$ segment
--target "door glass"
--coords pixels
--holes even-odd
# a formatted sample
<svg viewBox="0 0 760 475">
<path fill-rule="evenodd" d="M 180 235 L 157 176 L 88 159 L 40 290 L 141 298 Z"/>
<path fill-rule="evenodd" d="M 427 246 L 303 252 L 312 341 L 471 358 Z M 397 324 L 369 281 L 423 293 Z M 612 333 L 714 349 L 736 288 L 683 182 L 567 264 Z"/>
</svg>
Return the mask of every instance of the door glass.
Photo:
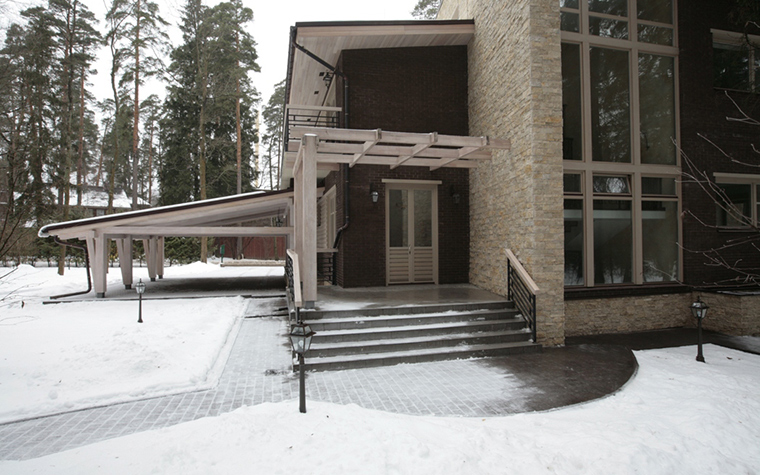
<svg viewBox="0 0 760 475">
<path fill-rule="evenodd" d="M 390 247 L 408 247 L 408 190 L 391 189 L 389 192 L 389 223 Z"/>
<path fill-rule="evenodd" d="M 432 247 L 432 190 L 414 190 L 414 226 L 415 246 L 420 247 Z"/>
</svg>

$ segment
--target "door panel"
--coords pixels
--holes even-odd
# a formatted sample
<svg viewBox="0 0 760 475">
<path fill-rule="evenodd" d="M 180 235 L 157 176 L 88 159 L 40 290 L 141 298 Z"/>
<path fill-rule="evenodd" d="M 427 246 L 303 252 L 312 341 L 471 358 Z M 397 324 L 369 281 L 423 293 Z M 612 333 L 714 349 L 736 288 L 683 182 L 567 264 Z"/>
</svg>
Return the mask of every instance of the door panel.
<svg viewBox="0 0 760 475">
<path fill-rule="evenodd" d="M 387 199 L 387 274 L 386 283 L 392 284 L 437 282 L 437 227 L 436 210 L 437 190 L 435 186 L 427 186 L 419 187 L 398 185 L 388 188 Z"/>
</svg>

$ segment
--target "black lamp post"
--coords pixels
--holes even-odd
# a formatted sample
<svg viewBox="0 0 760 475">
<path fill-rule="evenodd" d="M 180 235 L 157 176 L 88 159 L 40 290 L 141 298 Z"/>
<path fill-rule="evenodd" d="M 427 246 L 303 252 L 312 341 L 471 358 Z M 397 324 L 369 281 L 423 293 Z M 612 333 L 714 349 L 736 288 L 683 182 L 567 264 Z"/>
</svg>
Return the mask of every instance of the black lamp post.
<svg viewBox="0 0 760 475">
<path fill-rule="evenodd" d="M 703 355 L 702 348 L 703 343 L 702 338 L 702 321 L 706 314 L 709 307 L 706 303 L 702 302 L 700 297 L 698 296 L 697 300 L 692 303 L 690 307 L 693 315 L 697 320 L 698 326 L 698 352 L 696 360 L 700 362 L 705 362 Z"/>
<path fill-rule="evenodd" d="M 292 326 L 290 336 L 291 342 L 294 352 L 298 355 L 300 378 L 299 384 L 300 388 L 300 413 L 306 413 L 305 386 L 304 355 L 310 348 L 312 338 L 315 333 L 309 326 L 301 322 Z"/>
<path fill-rule="evenodd" d="M 135 289 L 139 297 L 139 304 L 138 323 L 143 323 L 142 316 L 142 296 L 145 291 L 146 287 L 146 284 L 142 282 L 141 278 L 140 281 L 136 284 L 135 285 Z"/>
</svg>

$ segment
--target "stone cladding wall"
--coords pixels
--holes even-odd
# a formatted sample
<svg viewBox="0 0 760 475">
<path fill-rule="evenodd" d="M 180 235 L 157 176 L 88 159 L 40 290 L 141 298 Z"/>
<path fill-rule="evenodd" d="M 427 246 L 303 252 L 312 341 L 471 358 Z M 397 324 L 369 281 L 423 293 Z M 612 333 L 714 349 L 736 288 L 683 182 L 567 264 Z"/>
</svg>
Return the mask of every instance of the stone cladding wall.
<svg viewBox="0 0 760 475">
<path fill-rule="evenodd" d="M 703 294 L 699 294 L 703 301 L 709 305 L 708 313 L 703 322 L 703 326 L 705 329 L 736 336 L 760 336 L 760 295 L 749 295 L 718 293 Z M 696 294 L 692 298 L 696 300 Z"/>
<path fill-rule="evenodd" d="M 469 126 L 471 135 L 485 135 L 511 139 L 512 150 L 494 153 L 493 160 L 470 172 L 470 283 L 502 295 L 507 293 L 505 248 L 512 249 L 541 290 L 538 300 L 538 341 L 545 345 L 562 345 L 565 337 L 563 282 L 564 260 L 562 181 L 562 118 L 561 55 L 559 25 L 559 3 L 555 0 L 515 0 L 495 2 L 491 0 L 445 0 L 437 19 L 475 18 L 475 34 L 468 47 L 468 70 Z"/>
<path fill-rule="evenodd" d="M 585 335 L 632 332 L 689 326 L 693 324 L 689 307 L 693 300 L 691 293 L 672 294 L 596 299 L 566 300 L 564 304 L 565 310 L 565 332 L 567 337 Z"/>
</svg>

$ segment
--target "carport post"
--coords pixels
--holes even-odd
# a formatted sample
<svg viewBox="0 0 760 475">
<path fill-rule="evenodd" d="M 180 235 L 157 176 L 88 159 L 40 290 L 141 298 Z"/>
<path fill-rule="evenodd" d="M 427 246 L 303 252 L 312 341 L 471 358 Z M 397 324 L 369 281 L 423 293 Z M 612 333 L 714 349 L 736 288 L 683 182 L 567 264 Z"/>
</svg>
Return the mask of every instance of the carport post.
<svg viewBox="0 0 760 475">
<path fill-rule="evenodd" d="M 164 274 L 165 242 L 165 238 L 166 237 L 162 236 L 157 239 L 157 274 L 159 279 L 163 279 Z"/>
<path fill-rule="evenodd" d="M 90 231 L 86 238 L 88 252 L 92 258 L 93 285 L 97 298 L 104 298 L 107 286 L 107 276 L 108 254 L 107 239 L 101 233 L 94 231 Z"/>
<path fill-rule="evenodd" d="M 119 264 L 121 271 L 123 284 L 126 289 L 130 289 L 133 282 L 133 263 L 132 259 L 133 251 L 133 245 L 131 237 L 116 239 L 117 248 L 119 260 Z"/>
</svg>

